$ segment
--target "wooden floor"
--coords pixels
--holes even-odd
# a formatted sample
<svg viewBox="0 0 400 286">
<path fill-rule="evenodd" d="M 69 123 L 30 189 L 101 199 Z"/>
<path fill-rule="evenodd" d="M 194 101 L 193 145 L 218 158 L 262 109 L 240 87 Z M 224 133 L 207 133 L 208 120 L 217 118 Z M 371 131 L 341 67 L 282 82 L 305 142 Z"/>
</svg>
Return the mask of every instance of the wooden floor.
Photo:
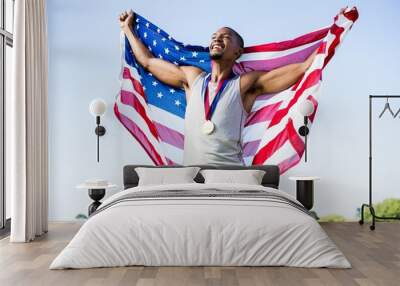
<svg viewBox="0 0 400 286">
<path fill-rule="evenodd" d="M 80 225 L 75 223 L 52 223 L 48 234 L 34 242 L 26 244 L 10 244 L 7 238 L 0 241 L 0 286 L 35 285 L 66 285 L 70 286 L 81 285 L 138 285 L 142 286 L 159 285 L 175 286 L 184 285 L 224 285 L 228 286 L 241 285 L 245 286 L 278 285 L 380 285 L 385 286 L 400 285 L 400 223 L 379 223 L 375 231 L 371 232 L 367 225 L 360 226 L 356 223 L 327 223 L 322 225 L 329 235 L 352 263 L 353 268 L 348 270 L 338 269 L 312 269 L 281 267 L 132 267 L 77 270 L 48 270 L 48 266 L 54 258 L 62 249 L 77 231 Z"/>
</svg>

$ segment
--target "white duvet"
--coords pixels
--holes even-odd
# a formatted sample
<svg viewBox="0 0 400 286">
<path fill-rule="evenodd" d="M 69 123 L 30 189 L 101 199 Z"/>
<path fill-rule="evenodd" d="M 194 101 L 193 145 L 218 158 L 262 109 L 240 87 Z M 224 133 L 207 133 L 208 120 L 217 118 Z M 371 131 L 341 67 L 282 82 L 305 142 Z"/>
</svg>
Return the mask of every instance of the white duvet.
<svg viewBox="0 0 400 286">
<path fill-rule="evenodd" d="M 156 266 L 274 266 L 317 267 L 350 268 L 350 264 L 316 221 L 306 213 L 291 205 L 275 201 L 255 198 L 241 198 L 186 197 L 182 198 L 155 198 L 123 201 L 113 204 L 91 217 L 81 228 L 72 240 L 50 265 L 50 269 L 103 267 L 135 265 Z M 133 192 L 180 190 L 194 190 L 203 191 L 210 188 L 220 191 L 259 190 L 276 193 L 295 202 L 295 199 L 281 191 L 261 186 L 230 184 L 194 184 L 136 187 L 120 192 L 104 201 L 100 209 L 116 200 Z"/>
</svg>

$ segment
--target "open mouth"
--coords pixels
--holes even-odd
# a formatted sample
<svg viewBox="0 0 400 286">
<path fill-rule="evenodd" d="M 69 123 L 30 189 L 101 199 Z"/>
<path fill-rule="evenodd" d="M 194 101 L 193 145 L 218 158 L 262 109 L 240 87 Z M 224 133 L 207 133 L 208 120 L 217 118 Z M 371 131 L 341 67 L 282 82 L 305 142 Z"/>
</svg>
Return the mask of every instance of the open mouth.
<svg viewBox="0 0 400 286">
<path fill-rule="evenodd" d="M 224 45 L 219 43 L 215 43 L 211 45 L 211 49 L 214 50 L 222 50 L 224 47 Z"/>
</svg>

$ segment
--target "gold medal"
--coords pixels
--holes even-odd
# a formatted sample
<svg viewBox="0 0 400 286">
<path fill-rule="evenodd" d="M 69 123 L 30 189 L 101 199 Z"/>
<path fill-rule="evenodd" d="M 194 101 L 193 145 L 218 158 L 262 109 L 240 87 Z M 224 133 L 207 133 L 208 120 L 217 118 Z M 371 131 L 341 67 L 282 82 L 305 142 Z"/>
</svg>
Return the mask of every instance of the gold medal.
<svg viewBox="0 0 400 286">
<path fill-rule="evenodd" d="M 202 127 L 202 132 L 207 135 L 209 135 L 214 131 L 215 127 L 214 123 L 212 121 L 208 120 L 206 120 Z"/>
<path fill-rule="evenodd" d="M 204 92 L 203 96 L 204 102 L 205 119 L 206 119 L 202 127 L 202 131 L 205 135 L 209 135 L 213 133 L 215 129 L 215 125 L 211 120 L 212 115 L 214 112 L 216 108 L 217 104 L 220 99 L 221 94 L 226 86 L 230 79 L 234 77 L 232 72 L 228 79 L 226 79 L 219 81 L 215 91 L 215 95 L 212 101 L 211 105 L 210 106 L 209 95 L 209 91 L 208 86 L 210 81 L 211 75 L 212 74 L 208 74 L 205 79 L 203 83 L 203 87 L 202 92 Z"/>
</svg>

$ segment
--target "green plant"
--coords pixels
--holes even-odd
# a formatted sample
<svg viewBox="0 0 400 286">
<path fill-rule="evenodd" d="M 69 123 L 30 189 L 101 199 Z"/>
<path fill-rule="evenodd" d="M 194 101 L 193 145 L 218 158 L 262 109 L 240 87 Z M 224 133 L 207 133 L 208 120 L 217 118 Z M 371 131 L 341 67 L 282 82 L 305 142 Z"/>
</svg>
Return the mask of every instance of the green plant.
<svg viewBox="0 0 400 286">
<path fill-rule="evenodd" d="M 88 217 L 86 215 L 82 214 L 77 214 L 75 218 L 76 219 L 87 219 Z"/>
<path fill-rule="evenodd" d="M 381 202 L 374 205 L 375 213 L 377 216 L 386 217 L 395 217 L 400 218 L 400 199 L 391 198 L 387 198 L 389 199 L 386 199 Z M 364 219 L 365 221 L 369 221 L 371 220 L 371 216 L 370 212 L 368 208 L 364 208 Z"/>
<path fill-rule="evenodd" d="M 346 218 L 340 215 L 336 214 L 329 214 L 331 215 L 327 215 L 320 218 L 319 222 L 342 222 L 346 221 Z"/>
</svg>

